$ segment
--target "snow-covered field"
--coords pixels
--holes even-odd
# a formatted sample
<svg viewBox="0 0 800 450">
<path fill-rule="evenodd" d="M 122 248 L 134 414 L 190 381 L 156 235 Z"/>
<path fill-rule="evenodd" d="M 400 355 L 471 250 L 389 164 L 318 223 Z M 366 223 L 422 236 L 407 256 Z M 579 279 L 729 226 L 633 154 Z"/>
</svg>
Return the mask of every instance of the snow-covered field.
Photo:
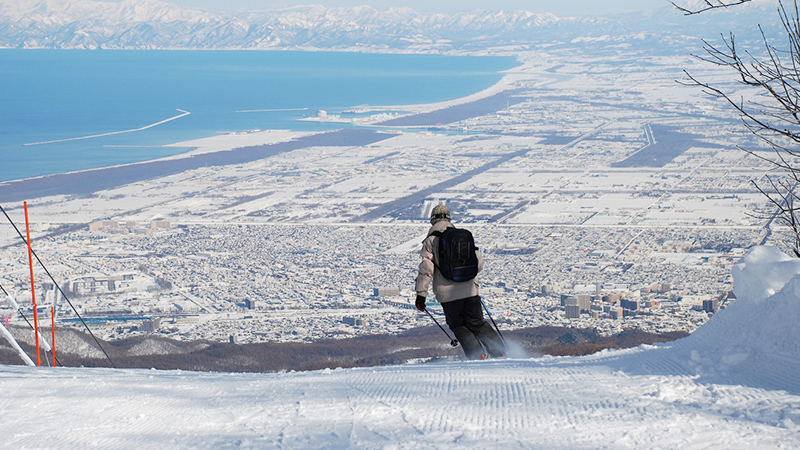
<svg viewBox="0 0 800 450">
<path fill-rule="evenodd" d="M 757 247 L 733 269 L 738 300 L 689 337 L 668 345 L 607 352 L 587 357 L 515 359 L 474 362 L 459 361 L 372 368 L 326 370 L 306 373 L 246 374 L 169 372 L 147 370 L 0 368 L 0 448 L 567 448 L 743 448 L 800 448 L 800 303 L 800 262 L 767 247 Z"/>
</svg>

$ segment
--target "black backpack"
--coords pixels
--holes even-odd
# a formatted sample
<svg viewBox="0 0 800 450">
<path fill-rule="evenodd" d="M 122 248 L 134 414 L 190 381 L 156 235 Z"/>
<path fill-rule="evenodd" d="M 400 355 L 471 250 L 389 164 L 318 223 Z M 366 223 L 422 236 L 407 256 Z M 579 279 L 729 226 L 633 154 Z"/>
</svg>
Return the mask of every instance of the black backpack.
<svg viewBox="0 0 800 450">
<path fill-rule="evenodd" d="M 449 280 L 457 282 L 462 282 L 474 279 L 478 273 L 478 261 L 476 253 L 478 249 L 475 245 L 471 232 L 465 229 L 453 228 L 447 228 L 443 232 L 437 231 L 430 234 L 439 237 L 438 256 L 439 263 L 437 267 L 442 275 Z"/>
</svg>

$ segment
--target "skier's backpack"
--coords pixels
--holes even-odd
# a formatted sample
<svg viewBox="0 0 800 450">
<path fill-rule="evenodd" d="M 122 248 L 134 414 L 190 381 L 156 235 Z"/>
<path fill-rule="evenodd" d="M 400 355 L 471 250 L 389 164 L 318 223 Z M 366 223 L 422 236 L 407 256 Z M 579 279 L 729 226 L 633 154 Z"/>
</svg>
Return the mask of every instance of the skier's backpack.
<svg viewBox="0 0 800 450">
<path fill-rule="evenodd" d="M 447 228 L 443 232 L 437 231 L 430 234 L 439 237 L 438 256 L 439 263 L 437 267 L 442 275 L 449 280 L 457 282 L 462 282 L 474 279 L 478 273 L 478 261 L 476 253 L 477 248 L 475 245 L 471 232 L 465 229 L 453 228 Z"/>
</svg>

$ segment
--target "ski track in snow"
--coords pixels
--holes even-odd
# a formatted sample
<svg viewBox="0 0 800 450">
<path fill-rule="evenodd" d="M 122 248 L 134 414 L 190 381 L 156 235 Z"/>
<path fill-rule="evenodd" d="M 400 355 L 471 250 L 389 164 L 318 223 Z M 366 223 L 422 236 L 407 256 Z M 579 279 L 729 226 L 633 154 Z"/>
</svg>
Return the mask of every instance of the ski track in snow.
<svg viewBox="0 0 800 450">
<path fill-rule="evenodd" d="M 800 448 L 800 259 L 792 259 L 765 247 L 757 247 L 734 268 L 734 289 L 739 299 L 690 336 L 674 343 L 603 352 L 583 357 L 460 361 L 280 374 L 249 374 L 0 366 L 0 448 L 22 448 L 283 449 L 461 449 L 484 448 L 521 449 L 707 449 Z"/>
<path fill-rule="evenodd" d="M 615 368 L 616 351 L 600 357 L 436 363 L 374 368 L 343 369 L 283 374 L 234 374 L 169 371 L 9 367 L 0 369 L 3 448 L 219 448 L 391 448 L 402 449 L 435 448 L 722 448 L 797 448 L 800 444 L 800 396 L 745 386 L 700 383 L 692 376 L 631 375 Z M 653 351 L 642 348 L 628 356 Z"/>
</svg>

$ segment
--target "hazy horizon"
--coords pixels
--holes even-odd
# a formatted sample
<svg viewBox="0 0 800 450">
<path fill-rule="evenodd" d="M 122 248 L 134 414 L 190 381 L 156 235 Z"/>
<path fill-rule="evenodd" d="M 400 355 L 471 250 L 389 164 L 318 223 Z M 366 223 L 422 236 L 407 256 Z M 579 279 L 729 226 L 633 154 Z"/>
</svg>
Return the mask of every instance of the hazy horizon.
<svg viewBox="0 0 800 450">
<path fill-rule="evenodd" d="M 599 2 L 595 0 L 563 0 L 559 2 L 540 0 L 500 0 L 489 2 L 482 0 L 441 0 L 437 2 L 418 0 L 318 0 L 298 1 L 276 0 L 231 0 L 222 5 L 216 0 L 165 0 L 169 3 L 196 8 L 219 11 L 249 9 L 259 9 L 303 5 L 322 5 L 327 7 L 368 5 L 383 10 L 392 7 L 409 7 L 420 12 L 450 12 L 476 10 L 500 11 L 523 10 L 540 13 L 548 12 L 558 15 L 568 15 L 573 16 L 609 14 L 617 12 L 626 12 L 651 10 L 670 5 L 668 0 L 612 0 Z"/>
</svg>

